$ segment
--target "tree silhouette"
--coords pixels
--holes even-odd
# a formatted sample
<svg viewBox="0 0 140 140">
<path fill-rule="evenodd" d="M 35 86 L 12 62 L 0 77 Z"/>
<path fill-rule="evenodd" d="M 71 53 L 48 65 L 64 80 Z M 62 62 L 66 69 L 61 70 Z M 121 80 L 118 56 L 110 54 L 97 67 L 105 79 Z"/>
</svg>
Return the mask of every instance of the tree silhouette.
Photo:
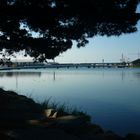
<svg viewBox="0 0 140 140">
<path fill-rule="evenodd" d="M 136 24 L 140 18 L 140 14 L 135 12 L 138 4 L 139 4 L 140 0 L 0 0 L 0 50 L 6 49 L 6 54 L 10 55 L 21 50 L 25 50 L 25 54 L 35 58 L 40 61 L 44 61 L 46 59 L 52 59 L 57 56 L 61 53 L 72 47 L 72 41 L 75 40 L 78 47 L 84 46 L 88 43 L 87 39 L 93 37 L 97 35 L 104 36 L 104 35 L 109 36 L 115 35 L 118 36 L 122 34 L 128 33 L 132 33 L 137 31 Z"/>
</svg>

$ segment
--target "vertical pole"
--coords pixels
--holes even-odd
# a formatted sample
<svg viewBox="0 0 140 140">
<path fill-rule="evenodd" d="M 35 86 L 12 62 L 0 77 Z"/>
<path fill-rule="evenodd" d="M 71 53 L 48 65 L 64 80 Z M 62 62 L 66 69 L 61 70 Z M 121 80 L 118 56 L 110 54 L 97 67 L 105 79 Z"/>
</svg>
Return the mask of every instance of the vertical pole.
<svg viewBox="0 0 140 140">
<path fill-rule="evenodd" d="M 103 66 L 104 68 L 104 59 L 102 59 Z"/>
<path fill-rule="evenodd" d="M 124 61 L 124 57 L 122 52 L 122 64 Z"/>
</svg>

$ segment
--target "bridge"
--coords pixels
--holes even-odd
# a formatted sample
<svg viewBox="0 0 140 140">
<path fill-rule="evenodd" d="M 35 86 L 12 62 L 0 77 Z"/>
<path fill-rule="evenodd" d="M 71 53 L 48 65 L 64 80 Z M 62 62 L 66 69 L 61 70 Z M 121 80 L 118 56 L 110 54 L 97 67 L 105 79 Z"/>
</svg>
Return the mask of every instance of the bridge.
<svg viewBox="0 0 140 140">
<path fill-rule="evenodd" d="M 20 65 L 12 67 L 0 67 L 0 70 L 7 70 L 22 69 L 33 69 L 48 68 L 58 68 L 56 69 L 61 68 L 85 68 L 83 67 L 88 68 L 121 68 L 130 67 L 131 65 L 131 63 L 63 63 L 65 64 L 54 63 L 48 64 L 50 63 L 46 64 L 38 65 L 37 64 L 27 65 L 28 64 L 22 65 Z"/>
<path fill-rule="evenodd" d="M 128 67 L 132 64 L 130 63 L 65 63 L 63 64 L 56 63 L 49 65 L 45 65 L 47 69 L 48 68 L 78 68 L 82 67 L 93 68 L 106 68 L 104 67 L 109 68 L 121 68 Z"/>
</svg>

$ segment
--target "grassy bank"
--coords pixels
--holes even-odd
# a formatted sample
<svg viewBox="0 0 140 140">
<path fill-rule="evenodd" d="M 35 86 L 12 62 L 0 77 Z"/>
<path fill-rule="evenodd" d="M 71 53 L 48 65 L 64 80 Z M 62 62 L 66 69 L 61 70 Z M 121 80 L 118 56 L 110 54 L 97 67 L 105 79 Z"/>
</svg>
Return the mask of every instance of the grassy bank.
<svg viewBox="0 0 140 140">
<path fill-rule="evenodd" d="M 59 139 L 64 140 L 116 140 L 140 140 L 140 136 L 135 134 L 130 134 L 125 137 L 121 137 L 110 131 L 104 131 L 100 126 L 95 124 L 91 124 L 90 120 L 90 116 L 86 113 L 75 108 L 71 108 L 64 104 L 53 102 L 49 99 L 48 99 L 41 103 L 37 103 L 32 99 L 22 95 L 18 95 L 17 93 L 10 91 L 6 91 L 2 89 L 0 89 L 0 140 L 41 140 L 48 139 L 55 140 Z"/>
<path fill-rule="evenodd" d="M 75 107 L 71 107 L 69 106 L 65 103 L 59 103 L 55 101 L 52 101 L 51 98 L 49 98 L 45 100 L 44 101 L 39 103 L 43 110 L 44 109 L 52 109 L 57 112 L 58 112 L 58 116 L 70 115 L 79 116 L 84 116 L 87 121 L 90 122 L 91 120 L 90 114 L 89 116 L 86 112 L 85 112 L 82 110 L 78 109 Z"/>
</svg>

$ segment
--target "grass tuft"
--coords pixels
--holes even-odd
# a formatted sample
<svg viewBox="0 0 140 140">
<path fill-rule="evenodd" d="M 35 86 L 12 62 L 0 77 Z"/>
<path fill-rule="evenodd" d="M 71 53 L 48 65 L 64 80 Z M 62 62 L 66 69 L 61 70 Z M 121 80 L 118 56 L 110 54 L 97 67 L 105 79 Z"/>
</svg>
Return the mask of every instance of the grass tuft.
<svg viewBox="0 0 140 140">
<path fill-rule="evenodd" d="M 65 104 L 67 103 L 60 103 L 53 101 L 52 103 L 51 98 L 47 98 L 49 99 L 46 99 L 42 102 L 40 104 L 43 109 L 49 109 L 51 108 L 58 112 L 59 116 L 69 115 L 82 116 L 84 117 L 87 122 L 90 122 L 91 121 L 91 117 L 85 112 L 81 110 L 76 108 L 77 107 L 71 107 L 67 105 Z"/>
</svg>

